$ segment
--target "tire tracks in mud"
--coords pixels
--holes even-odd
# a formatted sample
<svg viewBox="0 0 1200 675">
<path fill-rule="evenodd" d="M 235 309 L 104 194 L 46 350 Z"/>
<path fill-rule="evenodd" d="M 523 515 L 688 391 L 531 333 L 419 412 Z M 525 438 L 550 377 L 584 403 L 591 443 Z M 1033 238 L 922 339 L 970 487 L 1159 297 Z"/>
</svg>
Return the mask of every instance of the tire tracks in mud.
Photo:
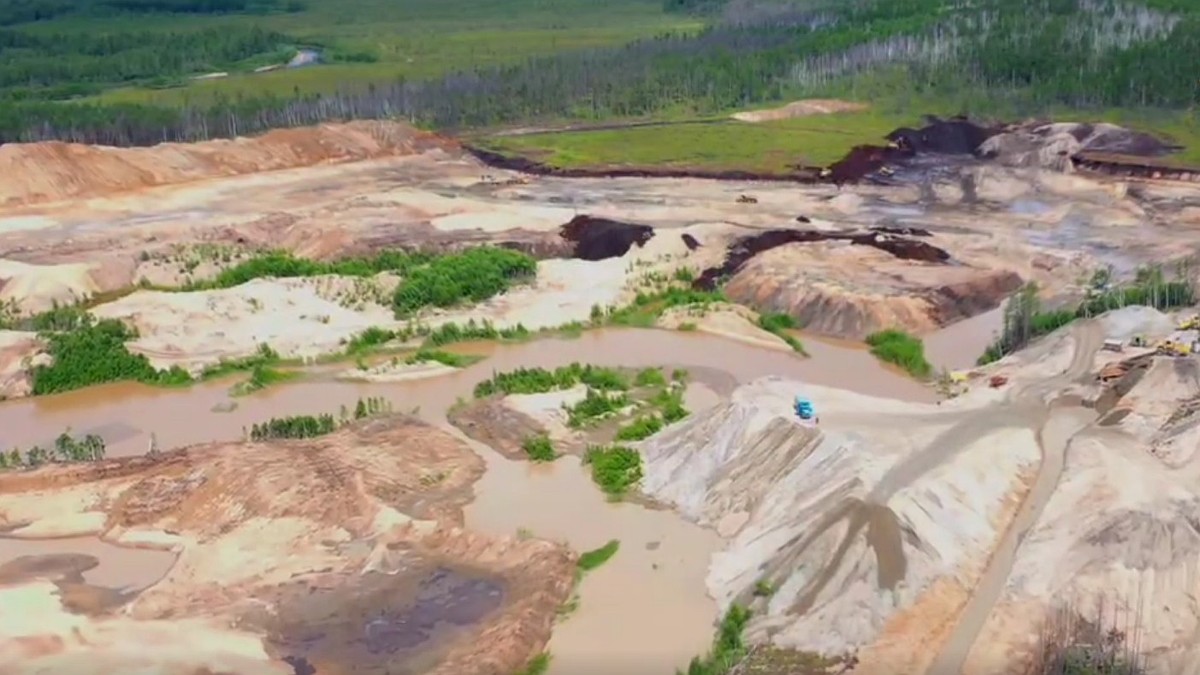
<svg viewBox="0 0 1200 675">
<path fill-rule="evenodd" d="M 1012 388 L 1004 402 L 975 411 L 958 411 L 922 416 L 929 420 L 953 421 L 953 425 L 938 434 L 925 448 L 889 470 L 863 500 L 848 499 L 824 517 L 816 529 L 800 542 L 794 555 L 798 555 L 839 521 L 847 521 L 846 531 L 828 561 L 802 591 L 794 608 L 801 616 L 811 609 L 821 591 L 832 581 L 855 539 L 865 530 L 869 546 L 876 555 L 879 589 L 892 591 L 905 575 L 907 568 L 898 518 L 886 504 L 894 495 L 957 456 L 978 439 L 1003 428 L 1028 428 L 1034 430 L 1042 458 L 1034 484 L 998 543 L 967 604 L 962 608 L 951 634 L 927 670 L 925 675 L 957 675 L 1005 586 L 1022 540 L 1037 520 L 1056 487 L 1063 468 L 1065 449 L 1073 437 L 1093 423 L 1094 413 L 1044 400 L 1047 396 L 1087 375 L 1104 338 L 1099 323 L 1089 320 L 1072 326 L 1073 354 L 1069 367 L 1056 376 Z"/>
<path fill-rule="evenodd" d="M 1028 427 L 1034 428 L 1042 457 L 1034 483 L 998 543 L 988 564 L 959 615 L 952 632 L 926 671 L 926 675 L 955 675 L 960 673 L 978 637 L 1007 584 L 1018 550 L 1026 535 L 1036 523 L 1057 486 L 1064 466 L 1065 452 L 1072 439 L 1094 423 L 1095 413 L 1078 408 L 1044 403 L 1047 395 L 1087 375 L 1104 338 L 1098 322 L 1088 321 L 1073 326 L 1074 352 L 1070 366 L 1060 375 L 1022 387 L 1014 392 L 1010 400 L 1013 412 L 1023 413 Z"/>
</svg>

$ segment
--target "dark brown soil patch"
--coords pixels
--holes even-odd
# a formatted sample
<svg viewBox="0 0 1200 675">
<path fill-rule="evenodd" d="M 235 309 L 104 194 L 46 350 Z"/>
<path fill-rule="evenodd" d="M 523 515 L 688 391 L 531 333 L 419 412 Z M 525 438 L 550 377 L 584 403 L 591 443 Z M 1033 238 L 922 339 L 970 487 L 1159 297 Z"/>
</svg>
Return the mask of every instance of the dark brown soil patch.
<svg viewBox="0 0 1200 675">
<path fill-rule="evenodd" d="M 596 261 L 623 256 L 635 245 L 640 248 L 654 236 L 654 229 L 648 226 L 583 215 L 578 215 L 560 228 L 560 236 L 574 246 L 570 257 L 583 260 Z"/>
<path fill-rule="evenodd" d="M 848 241 L 856 245 L 867 245 L 889 253 L 900 259 L 932 263 L 946 263 L 951 256 L 944 250 L 927 243 L 880 232 L 829 232 L 813 230 L 796 230 L 782 229 L 768 231 L 738 239 L 729 246 L 723 265 L 707 269 L 693 283 L 694 288 L 705 290 L 714 290 L 721 279 L 733 276 L 750 260 L 758 254 L 786 244 L 826 241 Z"/>
</svg>

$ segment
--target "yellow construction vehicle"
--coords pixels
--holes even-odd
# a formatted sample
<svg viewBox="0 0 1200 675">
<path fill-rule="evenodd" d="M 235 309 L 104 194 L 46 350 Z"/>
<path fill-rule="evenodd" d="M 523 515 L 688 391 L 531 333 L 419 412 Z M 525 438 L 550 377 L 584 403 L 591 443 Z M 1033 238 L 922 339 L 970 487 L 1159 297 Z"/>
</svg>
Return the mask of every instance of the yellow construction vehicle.
<svg viewBox="0 0 1200 675">
<path fill-rule="evenodd" d="M 1187 356 L 1192 353 L 1192 345 L 1182 342 L 1178 342 L 1167 338 L 1156 345 L 1156 350 L 1158 354 L 1175 357 Z"/>
<path fill-rule="evenodd" d="M 1178 330 L 1193 330 L 1200 329 L 1200 316 L 1192 316 L 1184 319 L 1178 324 Z"/>
</svg>

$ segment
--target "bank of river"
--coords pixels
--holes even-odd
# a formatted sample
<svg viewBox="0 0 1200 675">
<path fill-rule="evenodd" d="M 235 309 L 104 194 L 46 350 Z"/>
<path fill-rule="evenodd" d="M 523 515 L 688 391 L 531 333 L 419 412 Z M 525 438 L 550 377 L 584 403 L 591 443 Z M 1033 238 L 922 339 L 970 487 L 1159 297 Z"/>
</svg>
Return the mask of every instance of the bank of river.
<svg viewBox="0 0 1200 675">
<path fill-rule="evenodd" d="M 396 383 L 347 383 L 314 378 L 281 385 L 240 399 L 231 412 L 214 412 L 217 405 L 228 400 L 228 383 L 207 383 L 181 390 L 157 389 L 135 384 L 111 385 L 50 397 L 14 401 L 0 405 L 0 423 L 6 446 L 25 446 L 51 439 L 69 426 L 77 433 L 114 427 L 123 430 L 109 445 L 110 457 L 144 453 L 152 432 L 162 449 L 213 440 L 237 440 L 252 423 L 289 415 L 328 413 L 368 396 L 386 396 L 398 412 L 416 408 L 423 419 L 447 428 L 446 410 L 494 372 L 534 366 L 554 367 L 575 361 L 609 366 L 691 368 L 721 371 L 740 382 L 772 374 L 878 396 L 927 401 L 935 397 L 929 388 L 881 367 L 868 352 L 821 343 L 807 345 L 811 358 L 803 359 L 786 352 L 761 349 L 709 335 L 652 330 L 616 329 L 588 332 L 577 338 L 486 346 L 485 361 L 444 377 Z M 489 465 L 487 473 L 475 486 L 476 500 L 467 510 L 467 527 L 494 534 L 515 535 L 520 531 L 565 542 L 578 551 L 595 548 L 614 538 L 621 542 L 621 550 L 607 564 L 589 574 L 582 585 L 579 608 L 556 628 L 551 644 L 556 673 L 580 672 L 585 665 L 598 670 L 670 672 L 709 647 L 717 611 L 703 584 L 711 555 L 722 544 L 715 534 L 687 522 L 673 512 L 607 502 L 576 459 L 568 457 L 546 467 L 510 461 L 485 446 L 472 444 Z M 713 393 L 700 390 L 697 398 L 711 405 Z"/>
</svg>

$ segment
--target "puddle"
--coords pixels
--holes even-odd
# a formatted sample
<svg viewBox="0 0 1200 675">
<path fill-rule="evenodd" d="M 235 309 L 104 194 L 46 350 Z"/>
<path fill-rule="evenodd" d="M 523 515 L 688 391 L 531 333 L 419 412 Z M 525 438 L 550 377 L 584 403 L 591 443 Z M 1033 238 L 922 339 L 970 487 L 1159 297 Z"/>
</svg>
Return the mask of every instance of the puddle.
<svg viewBox="0 0 1200 675">
<path fill-rule="evenodd" d="M 65 564 L 81 573 L 84 582 L 96 586 L 125 591 L 144 590 L 165 576 L 175 562 L 175 554 L 168 551 L 121 547 L 103 541 L 95 537 L 77 537 L 43 540 L 32 540 L 0 537 L 0 570 L 7 568 L 11 574 L 19 566 L 21 576 L 26 578 L 43 574 L 53 579 Z"/>
</svg>

